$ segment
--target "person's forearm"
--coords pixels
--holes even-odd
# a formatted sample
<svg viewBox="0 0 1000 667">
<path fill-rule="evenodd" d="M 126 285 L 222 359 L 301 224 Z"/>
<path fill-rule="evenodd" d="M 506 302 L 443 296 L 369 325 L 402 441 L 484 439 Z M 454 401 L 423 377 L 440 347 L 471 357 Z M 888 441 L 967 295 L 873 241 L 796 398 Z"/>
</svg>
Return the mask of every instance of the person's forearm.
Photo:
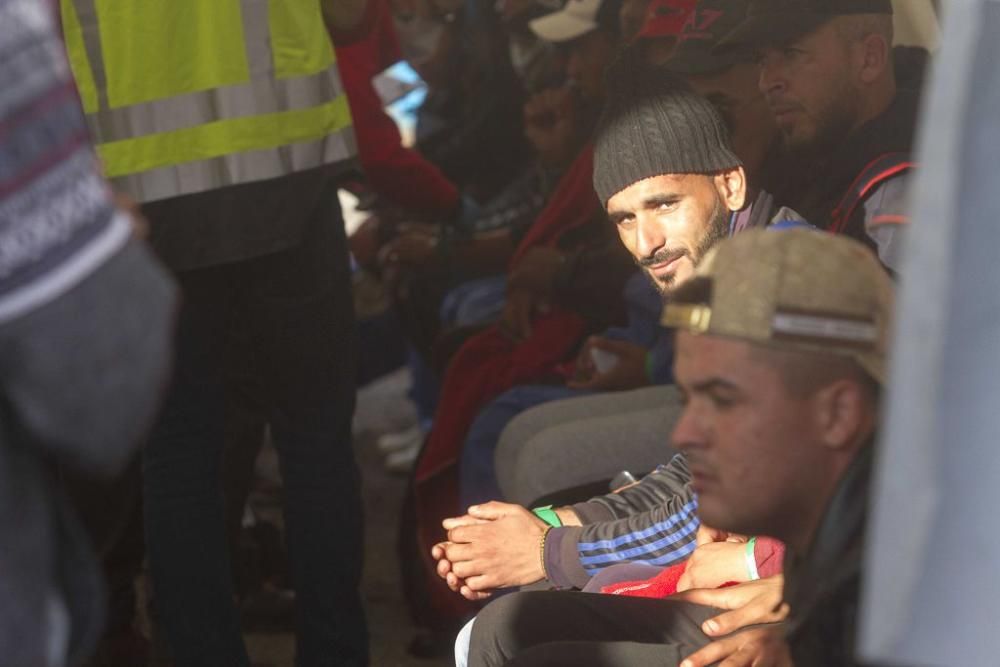
<svg viewBox="0 0 1000 667">
<path fill-rule="evenodd" d="M 545 544 L 544 559 L 548 579 L 557 586 L 582 588 L 593 575 L 610 566 L 627 562 L 644 562 L 660 566 L 668 566 L 686 559 L 694 549 L 697 529 L 700 524 L 696 515 L 696 503 L 692 497 L 679 496 L 652 511 L 616 521 L 596 523 L 577 527 L 568 526 L 551 530 Z"/>
<path fill-rule="evenodd" d="M 320 0 L 325 20 L 329 26 L 335 30 L 342 31 L 352 30 L 359 25 L 364 15 L 367 0 Z"/>
</svg>

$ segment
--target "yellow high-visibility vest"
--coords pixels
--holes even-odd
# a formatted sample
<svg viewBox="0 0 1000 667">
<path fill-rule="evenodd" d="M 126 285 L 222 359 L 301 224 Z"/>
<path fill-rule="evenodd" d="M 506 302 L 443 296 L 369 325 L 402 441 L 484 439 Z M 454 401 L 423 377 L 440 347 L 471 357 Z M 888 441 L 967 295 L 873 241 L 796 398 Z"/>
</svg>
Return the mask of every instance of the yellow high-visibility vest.
<svg viewBox="0 0 1000 667">
<path fill-rule="evenodd" d="M 66 47 L 97 150 L 111 184 L 142 203 L 275 177 L 345 160 L 357 154 L 350 114 L 318 0 L 60 0 Z"/>
</svg>

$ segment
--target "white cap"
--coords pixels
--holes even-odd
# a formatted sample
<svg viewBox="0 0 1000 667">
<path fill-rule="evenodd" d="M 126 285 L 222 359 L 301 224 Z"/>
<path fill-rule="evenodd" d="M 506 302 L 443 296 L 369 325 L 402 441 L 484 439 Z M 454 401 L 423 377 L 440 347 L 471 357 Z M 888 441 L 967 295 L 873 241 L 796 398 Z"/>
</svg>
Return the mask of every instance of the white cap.
<svg viewBox="0 0 1000 667">
<path fill-rule="evenodd" d="M 555 43 L 569 41 L 582 36 L 598 28 L 597 15 L 603 0 L 568 0 L 563 9 L 532 20 L 529 24 L 532 31 L 540 38 L 546 41 Z"/>
</svg>

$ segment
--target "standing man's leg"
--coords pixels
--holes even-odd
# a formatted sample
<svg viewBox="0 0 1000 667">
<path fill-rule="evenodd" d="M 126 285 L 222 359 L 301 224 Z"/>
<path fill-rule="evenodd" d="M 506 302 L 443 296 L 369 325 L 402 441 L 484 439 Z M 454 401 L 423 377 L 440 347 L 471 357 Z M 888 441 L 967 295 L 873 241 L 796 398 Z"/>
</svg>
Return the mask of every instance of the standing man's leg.
<svg viewBox="0 0 1000 667">
<path fill-rule="evenodd" d="M 183 302 L 179 315 L 174 374 L 162 413 L 143 452 L 144 492 L 147 548 L 154 591 L 154 608 L 177 667 L 248 666 L 249 660 L 241 637 L 226 546 L 220 466 L 224 436 L 224 390 L 222 369 L 223 341 L 233 299 L 233 267 L 220 267 L 180 273 Z"/>
<path fill-rule="evenodd" d="M 264 386 L 270 397 L 270 421 L 284 476 L 286 532 L 292 579 L 298 602 L 298 665 L 365 665 L 368 657 L 367 627 L 359 590 L 363 557 L 363 524 L 360 480 L 351 442 L 351 421 L 354 407 L 357 346 L 345 235 L 335 196 L 331 193 L 313 214 L 300 247 L 259 260 L 256 272 L 247 275 L 249 292 L 244 324 L 254 331 Z"/>
</svg>

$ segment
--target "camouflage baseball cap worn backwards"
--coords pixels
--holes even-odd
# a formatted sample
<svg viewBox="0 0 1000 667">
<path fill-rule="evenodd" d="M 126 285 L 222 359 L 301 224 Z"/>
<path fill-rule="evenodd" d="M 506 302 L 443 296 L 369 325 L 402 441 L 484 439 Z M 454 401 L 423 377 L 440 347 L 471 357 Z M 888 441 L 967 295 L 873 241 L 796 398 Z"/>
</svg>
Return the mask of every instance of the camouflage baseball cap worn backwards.
<svg viewBox="0 0 1000 667">
<path fill-rule="evenodd" d="M 719 49 L 739 48 L 752 50 L 759 47 L 785 45 L 817 29 L 827 22 L 838 16 L 857 14 L 893 14 L 892 0 L 750 0 L 746 19 L 720 42 Z"/>
<path fill-rule="evenodd" d="M 707 254 L 691 279 L 679 287 L 663 310 L 662 325 L 698 334 L 729 337 L 777 348 L 836 354 L 851 357 L 876 380 L 883 384 L 886 373 L 886 357 L 893 306 L 893 281 L 869 248 L 849 238 L 806 229 L 775 231 L 749 230 L 720 243 Z"/>
</svg>

